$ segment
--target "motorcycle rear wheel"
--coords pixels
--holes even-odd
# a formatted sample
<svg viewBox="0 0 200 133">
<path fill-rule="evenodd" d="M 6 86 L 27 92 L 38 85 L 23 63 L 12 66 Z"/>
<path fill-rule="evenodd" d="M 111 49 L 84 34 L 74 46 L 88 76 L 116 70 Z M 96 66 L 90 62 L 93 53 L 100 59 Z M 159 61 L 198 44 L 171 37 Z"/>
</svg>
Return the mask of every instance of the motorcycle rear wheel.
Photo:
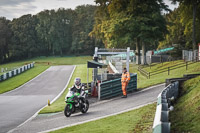
<svg viewBox="0 0 200 133">
<path fill-rule="evenodd" d="M 72 113 L 72 109 L 71 111 L 70 106 L 69 104 L 66 104 L 64 111 L 64 113 L 66 117 L 70 117 L 71 113 Z"/>
</svg>

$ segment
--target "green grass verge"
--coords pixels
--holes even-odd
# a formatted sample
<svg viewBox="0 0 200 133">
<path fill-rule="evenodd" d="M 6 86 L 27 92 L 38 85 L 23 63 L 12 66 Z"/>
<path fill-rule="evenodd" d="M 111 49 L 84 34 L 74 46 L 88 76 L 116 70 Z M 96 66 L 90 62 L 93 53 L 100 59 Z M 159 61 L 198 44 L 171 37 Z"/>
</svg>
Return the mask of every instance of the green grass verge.
<svg viewBox="0 0 200 133">
<path fill-rule="evenodd" d="M 39 65 L 37 64 L 33 67 L 35 68 L 32 68 L 16 76 L 2 82 L 0 82 L 0 94 L 14 89 L 22 85 L 32 79 L 38 75 L 42 72 L 46 70 L 49 66 L 45 65 Z"/>
<path fill-rule="evenodd" d="M 52 113 L 59 112 L 63 111 L 66 104 L 64 100 L 65 100 L 65 97 L 68 91 L 68 89 L 66 89 L 62 95 L 51 105 L 46 107 L 38 113 L 41 113 L 39 114 L 46 113 Z M 87 66 L 86 64 L 84 65 L 77 65 L 75 70 L 69 83 L 67 87 L 68 88 L 69 88 L 74 84 L 73 80 L 74 82 L 75 77 L 79 77 L 81 78 L 81 82 L 83 83 L 87 83 Z M 89 74 L 90 72 L 89 81 L 90 83 L 92 79 L 91 73 L 92 73 L 91 69 L 92 70 L 91 68 Z"/>
<path fill-rule="evenodd" d="M 177 100 L 177 104 L 175 104 L 174 108 L 175 108 L 173 112 L 170 113 L 171 127 L 171 132 L 174 133 L 196 133 L 200 133 L 200 76 L 196 77 L 198 78 L 194 78 L 187 81 L 184 84 L 182 92 L 182 96 Z"/>
<path fill-rule="evenodd" d="M 124 113 L 118 115 L 112 116 L 102 119 L 90 122 L 70 127 L 64 128 L 63 129 L 51 132 L 52 133 L 68 133 L 66 132 L 75 133 L 79 132 L 82 133 L 105 133 L 103 132 L 110 133 L 127 133 L 131 132 L 138 133 L 150 133 L 152 132 L 152 128 L 153 122 L 156 106 L 156 104 L 151 104 L 141 108 Z"/>
<path fill-rule="evenodd" d="M 71 65 L 86 64 L 87 62 L 87 60 L 92 60 L 92 56 L 79 56 L 73 57 L 74 56 L 70 57 L 40 57 L 32 59 L 32 61 L 34 61 L 40 63 L 45 63 L 49 62 L 51 66 L 52 65 Z"/>
<path fill-rule="evenodd" d="M 14 89 L 20 86 L 28 81 L 32 79 L 48 68 L 51 65 L 73 65 L 82 64 L 86 64 L 87 60 L 92 60 L 92 57 L 90 56 L 79 56 L 77 57 L 40 57 L 27 60 L 20 61 L 3 64 L 0 65 L 0 69 L 2 68 L 6 68 L 10 69 L 17 68 L 29 63 L 34 62 L 35 62 L 35 67 L 30 69 L 19 75 L 13 77 L 0 83 L 0 94 Z M 2 74 L 4 73 L 0 73 L 0 75 Z M 49 61 L 49 66 L 48 64 Z"/>
<path fill-rule="evenodd" d="M 131 64 L 130 67 L 130 72 L 137 73 L 138 78 L 137 85 L 138 88 L 145 88 L 154 85 L 162 83 L 164 83 L 166 79 L 171 78 L 183 77 L 183 74 L 199 74 L 200 72 L 200 62 L 193 64 L 188 66 L 188 70 L 184 67 L 173 70 L 170 71 L 170 75 L 168 75 L 168 72 L 166 72 L 156 75 L 153 76 L 149 79 L 148 79 L 142 75 L 140 73 L 137 69 L 138 65 L 135 65 Z M 172 62 L 166 62 L 162 64 L 158 64 L 150 68 L 151 67 L 145 67 L 144 69 L 149 72 L 150 71 L 155 71 L 159 69 L 166 68 L 175 64 L 178 64 L 184 61 L 174 61 Z"/>
</svg>

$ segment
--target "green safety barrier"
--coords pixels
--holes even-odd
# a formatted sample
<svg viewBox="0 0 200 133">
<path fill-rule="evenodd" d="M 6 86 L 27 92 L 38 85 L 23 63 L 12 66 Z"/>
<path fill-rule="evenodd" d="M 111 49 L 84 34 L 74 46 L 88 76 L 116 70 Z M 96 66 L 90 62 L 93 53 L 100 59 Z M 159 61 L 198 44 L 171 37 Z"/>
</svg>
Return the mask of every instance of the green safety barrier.
<svg viewBox="0 0 200 133">
<path fill-rule="evenodd" d="M 100 100 L 105 99 L 111 98 L 119 95 L 122 95 L 122 91 L 121 78 L 117 78 L 119 79 L 116 79 L 104 82 L 100 84 L 99 97 Z M 137 88 L 137 74 L 130 74 L 131 80 L 130 79 L 127 89 L 128 94 L 130 92 L 131 92 L 135 91 Z"/>
</svg>

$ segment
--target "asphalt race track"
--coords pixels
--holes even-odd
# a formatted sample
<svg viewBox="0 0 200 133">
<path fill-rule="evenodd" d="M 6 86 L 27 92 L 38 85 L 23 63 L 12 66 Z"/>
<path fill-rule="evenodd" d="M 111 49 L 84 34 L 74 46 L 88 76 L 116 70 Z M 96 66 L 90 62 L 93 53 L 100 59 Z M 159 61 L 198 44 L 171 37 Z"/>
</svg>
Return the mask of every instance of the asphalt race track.
<svg viewBox="0 0 200 133">
<path fill-rule="evenodd" d="M 46 70 L 46 71 L 26 84 L 12 91 L 0 95 L 0 132 L 3 133 L 7 132 L 15 128 L 24 122 L 35 114 L 36 112 L 47 104 L 48 98 L 50 101 L 52 100 L 63 90 L 67 83 L 74 68 L 74 66 L 51 66 L 51 67 Z"/>
<path fill-rule="evenodd" d="M 142 91 L 136 92 L 128 95 L 128 98 L 124 99 L 118 97 L 114 99 L 110 100 L 105 100 L 95 103 L 91 105 L 88 111 L 88 113 L 84 114 L 80 113 L 72 114 L 71 117 L 67 118 L 65 117 L 63 112 L 55 114 L 43 115 L 39 115 L 21 126 L 16 128 L 12 131 L 15 133 L 27 133 L 27 132 L 31 133 L 42 132 L 46 132 L 57 129 L 69 126 L 75 125 L 94 120 L 117 114 L 124 112 L 140 107 L 149 103 L 155 102 L 159 93 L 165 88 L 164 84 L 154 86 L 146 89 Z"/>
</svg>

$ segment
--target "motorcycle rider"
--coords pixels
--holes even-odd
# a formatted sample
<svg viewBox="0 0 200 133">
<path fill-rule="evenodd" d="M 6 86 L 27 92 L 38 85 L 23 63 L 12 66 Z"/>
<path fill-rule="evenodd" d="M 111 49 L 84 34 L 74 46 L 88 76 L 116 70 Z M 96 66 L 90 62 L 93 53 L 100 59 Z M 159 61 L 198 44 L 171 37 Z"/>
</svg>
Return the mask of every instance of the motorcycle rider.
<svg viewBox="0 0 200 133">
<path fill-rule="evenodd" d="M 81 95 L 78 96 L 79 100 L 80 98 L 82 102 L 85 102 L 85 98 L 83 97 L 85 93 L 84 89 L 84 87 L 85 89 L 84 84 L 81 83 L 81 79 L 78 77 L 77 76 L 74 80 L 74 84 L 70 89 L 70 91 L 73 91 L 74 93 L 78 93 Z"/>
</svg>

